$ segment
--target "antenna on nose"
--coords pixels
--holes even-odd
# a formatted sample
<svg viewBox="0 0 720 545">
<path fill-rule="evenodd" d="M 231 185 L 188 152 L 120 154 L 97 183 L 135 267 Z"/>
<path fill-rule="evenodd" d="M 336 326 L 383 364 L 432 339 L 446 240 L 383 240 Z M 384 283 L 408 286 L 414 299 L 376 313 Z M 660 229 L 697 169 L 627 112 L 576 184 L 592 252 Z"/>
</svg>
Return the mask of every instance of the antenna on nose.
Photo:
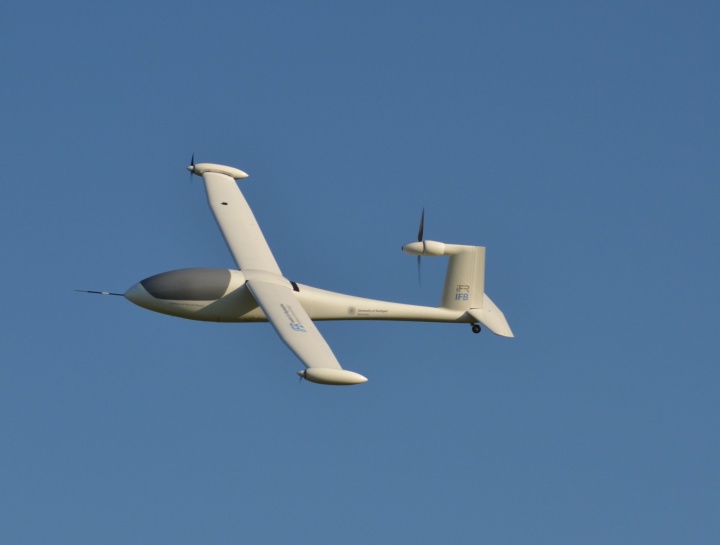
<svg viewBox="0 0 720 545">
<path fill-rule="evenodd" d="M 107 295 L 119 296 L 123 296 L 124 298 L 124 294 L 111 292 L 103 291 L 85 290 L 75 289 L 76 292 L 92 294 Z"/>
</svg>

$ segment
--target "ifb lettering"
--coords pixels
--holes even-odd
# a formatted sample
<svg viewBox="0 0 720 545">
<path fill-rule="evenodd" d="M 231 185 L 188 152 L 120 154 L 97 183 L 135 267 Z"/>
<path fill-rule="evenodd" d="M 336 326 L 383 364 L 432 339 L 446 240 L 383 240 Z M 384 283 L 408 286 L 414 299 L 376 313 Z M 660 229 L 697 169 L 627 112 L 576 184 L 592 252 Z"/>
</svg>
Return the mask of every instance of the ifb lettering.
<svg viewBox="0 0 720 545">
<path fill-rule="evenodd" d="M 465 293 L 456 293 L 455 300 L 465 300 L 465 301 L 469 299 L 469 294 Z"/>
<path fill-rule="evenodd" d="M 293 323 L 289 324 L 292 329 L 299 332 L 306 332 L 306 331 L 302 324 L 296 323 Z"/>
</svg>

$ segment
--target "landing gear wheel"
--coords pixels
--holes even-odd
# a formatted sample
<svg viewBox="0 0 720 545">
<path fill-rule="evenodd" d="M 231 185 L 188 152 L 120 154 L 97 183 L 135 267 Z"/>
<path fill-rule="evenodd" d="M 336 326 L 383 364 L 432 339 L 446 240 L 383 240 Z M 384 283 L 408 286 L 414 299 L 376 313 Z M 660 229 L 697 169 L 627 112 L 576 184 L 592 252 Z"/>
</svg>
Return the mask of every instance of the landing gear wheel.
<svg viewBox="0 0 720 545">
<path fill-rule="evenodd" d="M 477 324 L 472 324 L 472 332 L 476 334 L 480 333 L 481 331 L 481 326 Z"/>
</svg>

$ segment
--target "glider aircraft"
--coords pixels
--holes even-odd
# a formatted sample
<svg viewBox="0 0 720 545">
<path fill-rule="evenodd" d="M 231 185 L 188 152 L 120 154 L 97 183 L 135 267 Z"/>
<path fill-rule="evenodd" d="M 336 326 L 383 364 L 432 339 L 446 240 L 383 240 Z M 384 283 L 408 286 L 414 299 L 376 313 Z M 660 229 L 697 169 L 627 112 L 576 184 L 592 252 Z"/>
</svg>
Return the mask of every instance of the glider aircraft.
<svg viewBox="0 0 720 545">
<path fill-rule="evenodd" d="M 479 333 L 482 326 L 502 337 L 514 337 L 504 315 L 484 291 L 485 247 L 449 244 L 423 239 L 424 210 L 421 219 L 418 240 L 404 245 L 401 251 L 420 257 L 449 256 L 440 307 L 430 307 L 374 300 L 323 290 L 291 281 L 284 277 L 236 181 L 249 177 L 245 172 L 232 167 L 209 163 L 194 163 L 194 156 L 187 170 L 203 179 L 210 207 L 238 269 L 191 268 L 161 273 L 142 280 L 121 295 L 137 305 L 153 311 L 187 319 L 217 322 L 270 322 L 279 336 L 306 368 L 298 373 L 303 379 L 320 384 L 353 385 L 368 381 L 362 374 L 343 369 L 313 321 L 328 320 L 371 320 L 470 323 L 473 333 Z"/>
</svg>

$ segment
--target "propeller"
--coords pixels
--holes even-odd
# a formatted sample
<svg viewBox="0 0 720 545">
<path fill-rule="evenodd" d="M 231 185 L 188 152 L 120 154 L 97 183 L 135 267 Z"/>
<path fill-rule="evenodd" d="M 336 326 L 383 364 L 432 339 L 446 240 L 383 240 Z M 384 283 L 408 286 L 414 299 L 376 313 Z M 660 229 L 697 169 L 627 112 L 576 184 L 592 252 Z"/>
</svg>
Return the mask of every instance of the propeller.
<svg viewBox="0 0 720 545">
<path fill-rule="evenodd" d="M 192 178 L 195 168 L 194 154 L 193 152 L 191 159 L 190 165 L 186 168 L 189 170 L 190 176 L 190 181 L 192 181 Z"/>
<path fill-rule="evenodd" d="M 424 226 L 424 218 L 425 210 L 423 206 L 420 224 L 418 232 L 418 242 L 423 242 Z M 421 255 L 418 255 L 417 259 L 418 273 L 418 281 L 420 287 L 421 285 Z"/>
</svg>

